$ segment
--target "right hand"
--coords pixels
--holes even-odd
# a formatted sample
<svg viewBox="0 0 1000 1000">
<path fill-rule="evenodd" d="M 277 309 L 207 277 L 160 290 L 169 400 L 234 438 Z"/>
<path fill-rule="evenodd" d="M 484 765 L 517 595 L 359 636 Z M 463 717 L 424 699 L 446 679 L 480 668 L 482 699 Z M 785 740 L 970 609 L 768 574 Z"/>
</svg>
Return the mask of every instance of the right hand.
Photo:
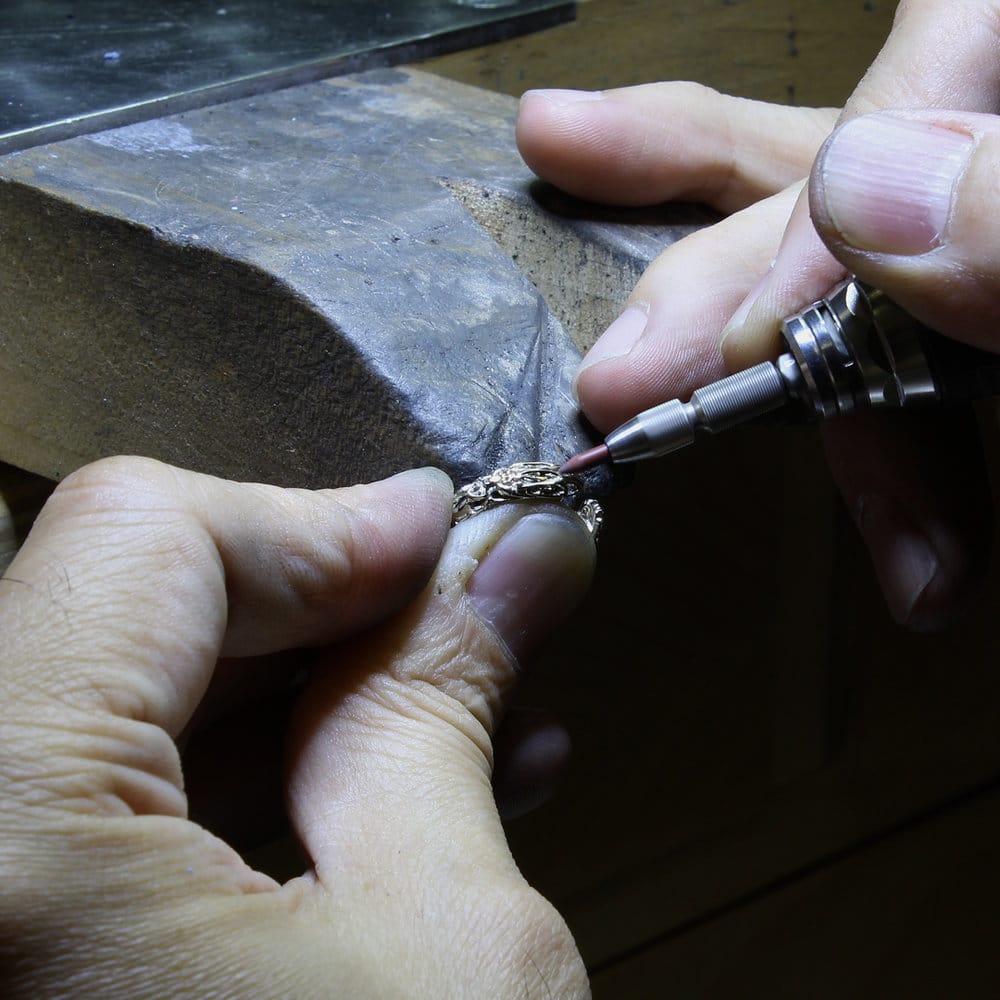
<svg viewBox="0 0 1000 1000">
<path fill-rule="evenodd" d="M 775 354 L 780 320 L 827 293 L 849 270 L 884 290 L 920 320 L 950 335 L 989 347 L 1000 313 L 1000 263 L 988 222 L 998 214 L 989 180 L 997 123 L 990 115 L 998 101 L 998 75 L 993 68 L 997 13 L 986 0 L 901 0 L 891 38 L 842 111 L 789 108 L 727 97 L 693 84 L 667 83 L 594 94 L 533 92 L 525 96 L 518 124 L 518 141 L 527 162 L 541 175 L 581 198 L 636 205 L 675 200 L 701 200 L 729 214 L 725 220 L 666 249 L 641 278 L 619 317 L 590 350 L 576 379 L 581 407 L 599 430 L 606 431 L 638 411 Z M 893 617 L 915 629 L 940 627 L 960 614 L 985 576 L 993 518 L 975 416 L 965 409 L 955 413 L 872 415 L 832 422 L 822 429 L 830 468 L 865 539 Z M 955 194 L 939 247 L 903 255 L 883 238 L 902 235 L 897 222 L 859 248 L 848 243 L 855 235 L 829 207 L 831 168 L 851 140 L 873 154 L 885 149 L 882 123 L 856 115 L 891 107 L 956 107 L 966 111 L 935 116 L 948 127 L 969 130 L 975 150 Z M 893 209 L 887 186 L 900 170 L 875 174 L 854 167 L 852 200 L 864 210 L 875 203 Z M 926 161 L 898 155 L 891 166 L 919 168 Z M 837 185 L 851 179 L 850 167 L 831 176 Z M 839 120 L 837 139 L 822 147 Z M 879 126 L 863 137 L 867 121 Z"/>
</svg>

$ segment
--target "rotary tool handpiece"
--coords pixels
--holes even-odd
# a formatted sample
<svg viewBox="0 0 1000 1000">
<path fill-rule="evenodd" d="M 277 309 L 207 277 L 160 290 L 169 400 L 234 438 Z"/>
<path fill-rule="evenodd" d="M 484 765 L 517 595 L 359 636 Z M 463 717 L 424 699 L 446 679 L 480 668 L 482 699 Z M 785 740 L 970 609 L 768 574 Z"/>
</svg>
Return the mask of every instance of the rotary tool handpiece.
<svg viewBox="0 0 1000 1000">
<path fill-rule="evenodd" d="M 802 417 L 823 420 L 868 409 L 902 409 L 967 401 L 1000 393 L 1000 356 L 965 345 L 925 328 L 880 291 L 851 278 L 826 297 L 783 322 L 781 333 L 786 349 L 775 362 L 765 362 L 695 390 L 688 402 L 672 400 L 640 413 L 608 434 L 603 444 L 569 460 L 563 467 L 571 472 L 605 460 L 627 462 L 665 455 L 689 444 L 701 433 L 715 434 L 781 409 L 788 418 Z"/>
</svg>

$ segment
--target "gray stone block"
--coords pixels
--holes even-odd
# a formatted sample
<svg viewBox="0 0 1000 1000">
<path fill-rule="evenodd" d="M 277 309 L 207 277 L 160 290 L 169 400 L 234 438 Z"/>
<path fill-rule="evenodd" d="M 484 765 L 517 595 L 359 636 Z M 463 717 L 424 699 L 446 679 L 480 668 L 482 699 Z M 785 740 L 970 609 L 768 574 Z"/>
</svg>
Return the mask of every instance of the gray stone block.
<svg viewBox="0 0 1000 1000">
<path fill-rule="evenodd" d="M 314 487 L 366 480 L 420 464 L 437 464 L 460 481 L 520 459 L 559 461 L 592 440 L 577 413 L 570 382 L 580 352 L 659 248 L 707 220 L 683 209 L 673 223 L 605 220 L 596 209 L 575 203 L 546 204 L 555 194 L 538 187 L 513 146 L 514 101 L 413 71 L 383 70 L 316 83 L 26 150 L 0 158 L 0 459 L 55 479 L 102 454 L 134 452 L 229 477 Z"/>
</svg>

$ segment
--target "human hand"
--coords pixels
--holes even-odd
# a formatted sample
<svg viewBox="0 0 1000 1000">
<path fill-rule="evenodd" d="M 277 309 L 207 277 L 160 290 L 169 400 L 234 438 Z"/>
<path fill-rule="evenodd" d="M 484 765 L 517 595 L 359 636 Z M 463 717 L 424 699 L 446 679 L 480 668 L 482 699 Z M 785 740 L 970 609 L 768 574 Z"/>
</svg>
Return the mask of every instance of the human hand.
<svg viewBox="0 0 1000 1000">
<path fill-rule="evenodd" d="M 583 410 L 604 432 L 640 410 L 775 354 L 780 320 L 827 293 L 849 270 L 884 290 L 919 319 L 945 333 L 988 347 L 1000 304 L 999 273 L 985 219 L 990 219 L 988 177 L 995 118 L 966 114 L 891 113 L 900 124 L 889 134 L 884 116 L 853 118 L 883 107 L 994 109 L 998 79 L 992 70 L 996 12 L 982 0 L 954 3 L 902 0 L 890 39 L 842 112 L 794 109 L 729 98 L 692 84 L 661 84 L 593 95 L 558 92 L 526 94 L 517 127 L 522 153 L 536 172 L 580 197 L 634 204 L 680 199 L 705 201 L 730 217 L 667 249 L 639 281 L 622 314 L 587 354 L 576 385 Z M 959 614 L 986 571 L 992 514 L 975 419 L 970 411 L 946 413 L 867 416 L 834 422 L 822 428 L 829 466 L 867 543 L 893 617 L 915 628 L 934 628 Z M 827 134 L 839 119 L 843 124 L 812 167 Z M 906 122 L 939 122 L 936 135 Z M 963 183 L 953 190 L 947 170 L 962 173 Z"/>
<path fill-rule="evenodd" d="M 560 508 L 507 506 L 479 515 L 449 531 L 451 488 L 443 474 L 419 470 L 370 486 L 314 492 L 230 483 L 143 460 L 115 458 L 80 470 L 57 489 L 0 585 L 0 801 L 3 886 L 0 890 L 0 978 L 5 996 L 197 997 L 212 996 L 583 996 L 586 976 L 568 931 L 555 910 L 523 881 L 507 849 L 490 786 L 491 740 L 516 663 L 581 596 L 593 569 L 594 547 L 575 515 Z M 178 743 L 197 741 L 199 727 L 216 723 L 239 762 L 233 777 L 267 780 L 257 733 L 246 726 L 284 701 L 295 670 L 309 672 L 294 709 L 284 781 L 290 822 L 309 860 L 310 872 L 283 885 L 250 868 L 233 848 L 191 820 Z M 279 654 L 298 648 L 312 651 L 286 662 Z"/>
</svg>

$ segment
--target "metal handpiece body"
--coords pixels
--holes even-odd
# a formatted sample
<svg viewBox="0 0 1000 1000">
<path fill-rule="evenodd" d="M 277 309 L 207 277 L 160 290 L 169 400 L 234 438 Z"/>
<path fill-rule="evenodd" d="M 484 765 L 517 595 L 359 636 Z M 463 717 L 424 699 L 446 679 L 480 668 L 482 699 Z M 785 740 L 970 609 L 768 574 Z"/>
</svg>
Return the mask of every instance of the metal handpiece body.
<svg viewBox="0 0 1000 1000">
<path fill-rule="evenodd" d="M 832 294 L 785 321 L 781 331 L 787 350 L 774 362 L 765 362 L 696 390 L 689 401 L 672 400 L 645 411 L 610 433 L 604 440 L 613 462 L 628 462 L 663 455 L 692 443 L 700 433 L 715 434 L 781 409 L 786 417 L 823 420 L 867 409 L 898 409 L 970 400 L 1000 392 L 1000 356 L 963 345 L 923 327 L 882 292 L 853 279 L 841 284 Z"/>
</svg>

